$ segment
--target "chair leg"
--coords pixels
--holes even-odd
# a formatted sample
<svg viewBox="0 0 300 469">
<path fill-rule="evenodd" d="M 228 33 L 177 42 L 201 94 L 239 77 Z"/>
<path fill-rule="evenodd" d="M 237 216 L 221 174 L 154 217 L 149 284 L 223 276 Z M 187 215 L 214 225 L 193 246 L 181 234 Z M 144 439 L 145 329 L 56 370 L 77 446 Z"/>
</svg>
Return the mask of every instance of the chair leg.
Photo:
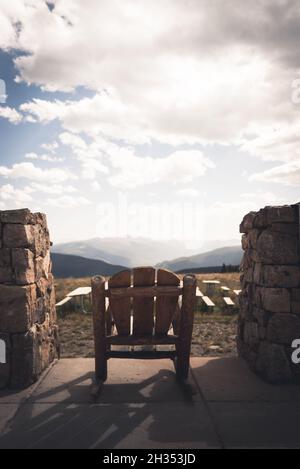
<svg viewBox="0 0 300 469">
<path fill-rule="evenodd" d="M 101 356 L 96 357 L 96 366 L 95 373 L 97 383 L 99 381 L 103 383 L 107 380 L 107 362 L 106 353 Z"/>
<path fill-rule="evenodd" d="M 189 362 L 189 358 L 186 354 L 182 354 L 179 352 L 178 356 L 175 361 L 175 365 L 176 375 L 177 379 L 182 382 L 187 380 L 189 375 L 189 366 L 190 366 Z"/>
<path fill-rule="evenodd" d="M 107 379 L 107 360 L 104 356 L 102 360 L 99 360 L 99 355 L 97 360 L 96 358 L 96 365 L 95 374 L 91 388 L 90 394 L 93 399 L 97 399 L 101 391 L 102 387 L 104 383 Z"/>
<path fill-rule="evenodd" d="M 105 382 L 107 378 L 107 367 L 106 344 L 106 319 L 105 315 L 106 313 L 105 290 L 105 278 L 99 276 L 92 279 L 92 300 L 93 322 L 95 353 L 95 368 L 96 382 Z"/>
<path fill-rule="evenodd" d="M 176 372 L 177 378 L 181 381 L 185 381 L 188 379 L 191 344 L 193 329 L 194 314 L 196 303 L 196 278 L 191 275 L 184 276 L 183 285 L 183 291 L 181 312 L 180 325 L 179 340 L 177 344 L 177 349 Z"/>
</svg>

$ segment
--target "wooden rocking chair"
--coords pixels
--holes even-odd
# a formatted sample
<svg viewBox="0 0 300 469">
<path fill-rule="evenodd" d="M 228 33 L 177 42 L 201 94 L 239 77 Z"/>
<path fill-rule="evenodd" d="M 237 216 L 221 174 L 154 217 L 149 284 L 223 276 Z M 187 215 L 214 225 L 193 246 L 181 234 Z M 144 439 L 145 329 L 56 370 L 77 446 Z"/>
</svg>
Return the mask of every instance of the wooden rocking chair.
<svg viewBox="0 0 300 469">
<path fill-rule="evenodd" d="M 156 270 L 151 267 L 143 267 L 121 272 L 113 276 L 106 282 L 103 277 L 97 276 L 92 279 L 92 300 L 95 352 L 96 384 L 100 385 L 107 380 L 107 360 L 114 357 L 121 358 L 133 358 L 150 359 L 169 358 L 174 361 L 177 377 L 180 381 L 184 381 L 188 378 L 190 353 L 194 314 L 196 303 L 196 278 L 191 275 L 185 276 L 182 283 L 178 276 L 171 272 L 163 269 Z M 149 347 L 139 351 L 134 349 L 134 346 L 152 346 L 148 352 Z M 113 346 L 126 346 L 127 350 L 112 350 Z M 168 350 L 161 350 L 165 345 Z M 155 350 L 158 344 L 160 350 Z M 175 350 L 170 350 L 172 345 Z"/>
</svg>

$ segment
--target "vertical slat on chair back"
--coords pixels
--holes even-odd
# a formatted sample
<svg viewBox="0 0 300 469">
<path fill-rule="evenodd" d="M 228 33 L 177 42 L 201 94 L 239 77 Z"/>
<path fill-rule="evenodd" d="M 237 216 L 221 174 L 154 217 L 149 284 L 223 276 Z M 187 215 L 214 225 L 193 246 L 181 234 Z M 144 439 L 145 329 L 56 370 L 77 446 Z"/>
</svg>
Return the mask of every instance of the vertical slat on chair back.
<svg viewBox="0 0 300 469">
<path fill-rule="evenodd" d="M 154 298 L 144 297 L 146 298 L 133 298 L 133 334 L 152 335 L 154 326 Z M 133 269 L 133 285 L 136 287 L 155 286 L 155 269 L 151 267 L 142 267 Z"/>
<path fill-rule="evenodd" d="M 168 332 L 175 314 L 178 303 L 178 296 L 171 297 L 169 296 L 159 296 L 156 300 L 155 334 L 160 335 L 166 335 Z M 159 269 L 157 272 L 157 286 L 180 286 L 180 278 L 174 273 L 164 269 Z"/>
<path fill-rule="evenodd" d="M 122 298 L 110 298 L 109 302 L 111 311 L 116 327 L 117 331 L 119 335 L 130 335 L 130 326 L 131 304 L 131 298 L 124 297 Z M 131 283 L 131 272 L 128 270 L 116 274 L 109 279 L 108 286 L 110 288 L 117 288 L 130 287 Z"/>
</svg>

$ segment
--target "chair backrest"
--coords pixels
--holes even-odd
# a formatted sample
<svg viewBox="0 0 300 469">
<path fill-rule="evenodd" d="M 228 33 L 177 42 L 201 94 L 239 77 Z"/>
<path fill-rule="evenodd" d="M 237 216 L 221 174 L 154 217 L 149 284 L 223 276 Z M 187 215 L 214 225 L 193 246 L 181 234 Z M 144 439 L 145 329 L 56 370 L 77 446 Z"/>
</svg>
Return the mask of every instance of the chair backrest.
<svg viewBox="0 0 300 469">
<path fill-rule="evenodd" d="M 118 335 L 128 335 L 132 334 L 137 335 L 163 335 L 167 334 L 177 309 L 179 296 L 183 293 L 180 284 L 180 278 L 174 273 L 164 269 L 155 269 L 151 267 L 141 267 L 131 270 L 123 271 L 111 277 L 108 282 L 108 286 L 106 294 L 109 299 L 109 309 L 117 329 Z"/>
</svg>

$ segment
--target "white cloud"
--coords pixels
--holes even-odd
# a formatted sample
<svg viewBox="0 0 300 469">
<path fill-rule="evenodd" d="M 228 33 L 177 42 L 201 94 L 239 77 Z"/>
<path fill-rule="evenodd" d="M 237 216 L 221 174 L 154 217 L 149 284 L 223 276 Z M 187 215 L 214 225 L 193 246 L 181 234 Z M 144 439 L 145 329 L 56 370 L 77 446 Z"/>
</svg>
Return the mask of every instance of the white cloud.
<svg viewBox="0 0 300 469">
<path fill-rule="evenodd" d="M 254 201 L 240 200 L 229 202 L 224 202 L 220 201 L 215 203 L 205 205 L 205 213 L 202 220 L 204 228 L 203 229 L 203 233 L 204 239 L 216 239 L 212 237 L 217 235 L 217 239 L 239 239 L 239 226 L 245 214 L 256 209 L 260 208 Z M 239 240 L 238 242 L 235 244 L 239 244 Z"/>
<path fill-rule="evenodd" d="M 4 166 L 0 166 L 0 175 L 6 178 L 17 179 L 27 179 L 38 182 L 42 182 L 50 184 L 53 183 L 62 183 L 70 179 L 77 179 L 69 170 L 65 169 L 55 168 L 47 169 L 43 169 L 36 167 L 33 163 L 25 162 L 15 164 L 10 168 Z"/>
<path fill-rule="evenodd" d="M 270 169 L 263 172 L 254 174 L 250 176 L 250 181 L 273 183 L 277 183 L 282 184 L 289 186 L 300 186 L 300 161 L 294 161 L 294 162 L 283 164 Z"/>
<path fill-rule="evenodd" d="M 96 178 L 98 173 L 108 174 L 109 171 L 107 167 L 100 161 L 99 160 L 90 158 L 91 159 L 89 159 L 85 161 L 81 161 L 82 167 L 82 175 L 84 179 L 87 179 L 92 180 Z"/>
<path fill-rule="evenodd" d="M 89 8 L 83 0 L 54 0 L 55 8 L 51 13 L 44 0 L 2 0 L 0 16 L 0 47 L 17 49 L 16 67 L 19 81 L 36 84 L 50 91 L 69 91 L 81 85 L 95 92 L 93 97 L 78 98 L 75 91 L 73 99 L 34 99 L 16 109 L 0 107 L 0 116 L 14 123 L 28 122 L 46 124 L 57 120 L 64 132 L 59 137 L 61 143 L 70 147 L 81 168 L 80 180 L 87 179 L 92 190 L 99 190 L 107 182 L 115 189 L 130 189 L 157 184 L 154 188 L 160 198 L 163 190 L 176 187 L 177 193 L 185 197 L 197 197 L 197 189 L 178 186 L 185 183 L 199 188 L 194 182 L 214 167 L 212 163 L 201 151 L 176 151 L 177 144 L 188 143 L 235 145 L 243 151 L 266 161 L 280 162 L 272 169 L 252 175 L 251 181 L 279 183 L 292 186 L 299 185 L 300 136 L 300 110 L 291 100 L 291 83 L 300 68 L 300 3 L 293 0 L 258 0 L 254 3 L 230 0 L 230 9 L 212 0 L 189 0 L 185 2 L 166 0 L 162 2 L 123 0 L 116 3 L 109 0 L 89 0 Z M 60 196 L 47 199 L 50 206 L 75 207 L 81 199 L 71 196 L 72 190 L 61 192 L 67 181 L 75 177 L 64 168 L 42 169 L 28 163 L 21 163 L 10 168 L 0 166 L 0 175 L 10 178 L 26 178 L 40 185 L 40 192 Z M 231 187 L 227 190 L 236 202 L 216 204 L 206 213 L 214 232 L 228 233 L 226 226 L 231 225 L 236 229 L 243 215 L 248 211 L 275 200 L 274 194 L 266 192 L 238 199 Z M 173 145 L 168 155 L 140 157 L 130 144 L 150 143 L 154 140 Z M 30 159 L 56 162 L 53 156 L 32 154 Z M 53 154 L 58 148 L 56 143 L 42 145 L 43 150 Z M 218 194 L 210 194 L 210 200 L 217 198 Z"/>
<path fill-rule="evenodd" d="M 25 154 L 25 157 L 26 159 L 37 160 L 39 159 L 39 157 L 36 153 L 32 152 Z"/>
<path fill-rule="evenodd" d="M 300 68 L 300 3 L 293 0 L 258 0 L 254 3 L 231 0 L 229 8 L 217 1 L 203 0 L 174 1 L 92 0 L 53 0 L 55 7 L 51 13 L 44 0 L 1 0 L 0 19 L 0 48 L 14 48 L 17 81 L 37 85 L 48 91 L 75 91 L 66 101 L 63 94 L 32 100 L 16 109 L 0 105 L 0 116 L 14 124 L 27 123 L 23 132 L 36 132 L 41 127 L 27 124 L 56 122 L 49 131 L 49 142 L 41 145 L 40 151 L 26 155 L 26 161 L 15 164 L 1 162 L 0 175 L 17 186 L 24 183 L 29 185 L 22 189 L 6 183 L 0 191 L 0 207 L 40 204 L 49 214 L 51 221 L 64 238 L 74 235 L 76 223 L 67 217 L 69 209 L 80 207 L 79 213 L 91 218 L 94 206 L 89 207 L 89 200 L 112 198 L 118 190 L 137 189 L 142 201 L 155 192 L 158 201 L 166 202 L 176 194 L 192 204 L 202 201 L 201 181 L 209 193 L 205 207 L 208 231 L 207 238 L 216 233 L 227 238 L 230 230 L 236 236 L 238 225 L 246 212 L 267 204 L 281 201 L 280 193 L 272 188 L 252 194 L 248 180 L 250 171 L 255 173 L 251 179 L 259 181 L 264 189 L 266 181 L 295 186 L 299 184 L 300 136 L 300 108 L 291 102 L 291 83 Z M 215 170 L 205 151 L 178 151 L 177 145 L 183 143 L 235 145 L 243 151 L 266 161 L 275 161 L 275 168 L 262 172 L 259 160 L 254 171 L 246 158 L 243 168 L 247 174 L 242 181 L 236 181 L 222 194 L 222 184 L 210 184 L 210 179 L 199 181 L 205 175 L 220 178 L 223 164 Z M 73 156 L 69 169 L 63 167 L 58 149 L 61 144 L 68 146 Z M 53 130 L 59 126 L 61 135 L 52 142 Z M 152 145 L 153 141 L 172 144 L 172 148 Z M 81 233 L 92 232 L 93 219 L 87 228 L 80 227 Z M 138 150 L 129 146 L 140 143 L 149 143 Z M 239 198 L 240 182 L 245 183 L 244 194 Z M 78 86 L 88 88 L 88 97 L 84 97 L 84 88 L 76 92 Z M 232 174 L 236 175 L 241 165 L 238 161 Z M 228 172 L 230 176 L 232 161 L 229 156 Z M 73 183 L 79 166 L 78 179 Z M 218 198 L 222 203 L 212 204 Z"/>
<path fill-rule="evenodd" d="M 182 143 L 211 143 L 216 142 L 226 144 L 233 143 L 240 144 L 247 143 L 246 135 L 253 121 L 260 123 L 255 131 L 259 133 L 262 126 L 272 125 L 275 119 L 274 106 L 278 106 L 277 99 L 283 90 L 276 85 L 272 90 L 266 84 L 272 77 L 272 69 L 265 62 L 243 64 L 244 70 L 239 69 L 242 56 L 233 59 L 235 64 L 228 63 L 223 59 L 218 63 L 195 62 L 190 64 L 181 62 L 177 65 L 179 75 L 184 69 L 186 74 L 175 79 L 176 86 L 169 85 L 172 78 L 167 75 L 157 90 L 147 90 L 145 86 L 129 99 L 117 90 L 111 89 L 107 92 L 96 93 L 92 98 L 84 98 L 77 101 L 45 100 L 37 99 L 21 105 L 20 109 L 25 115 L 26 120 L 47 123 L 59 119 L 64 129 L 74 133 L 84 133 L 90 136 L 104 135 L 113 139 L 120 139 L 133 143 L 148 143 L 153 139 L 174 145 Z M 288 101 L 280 109 L 285 117 L 286 109 L 294 106 Z M 188 82 L 194 79 L 194 83 Z"/>
<path fill-rule="evenodd" d="M 22 115 L 16 110 L 12 108 L 8 107 L 4 107 L 0 105 L 0 118 L 2 118 L 7 119 L 10 123 L 17 124 L 21 122 L 22 120 Z"/>
<path fill-rule="evenodd" d="M 14 0 L 14 2 L 10 2 L 9 0 L 2 0 L 1 4 L 0 19 L 0 29 L 1 33 L 0 38 L 0 48 L 7 49 L 15 47 L 18 47 L 18 37 L 16 24 L 22 19 L 25 20 L 26 16 L 26 7 L 23 0 Z M 32 1 L 32 5 L 35 3 Z"/>
<path fill-rule="evenodd" d="M 104 161 L 104 156 L 105 152 L 110 145 L 109 142 L 100 137 L 95 137 L 92 143 L 88 145 L 80 136 L 65 132 L 59 135 L 61 143 L 71 148 L 73 153 L 81 164 L 82 170 L 82 177 L 85 179 L 93 180 L 97 177 L 97 173 L 107 174 L 109 173 L 109 169 Z M 114 148 L 118 146 L 110 144 Z"/>
<path fill-rule="evenodd" d="M 229 8 L 220 7 L 219 2 L 189 0 L 187 9 L 185 2 L 167 0 L 160 2 L 123 0 L 117 7 L 109 0 L 90 0 L 88 9 L 82 0 L 56 0 L 54 9 L 51 13 L 44 2 L 36 0 L 26 3 L 17 0 L 16 6 L 6 5 L 1 13 L 12 28 L 18 19 L 22 25 L 17 34 L 8 34 L 7 44 L 17 43 L 18 49 L 27 53 L 17 56 L 16 65 L 22 80 L 40 85 L 50 90 L 69 90 L 78 86 L 84 86 L 95 91 L 95 96 L 77 101 L 49 101 L 37 99 L 20 107 L 29 121 L 49 122 L 58 118 L 66 130 L 94 135 L 103 135 L 132 142 L 149 142 L 152 138 L 175 145 L 184 142 L 248 143 L 249 130 L 256 124 L 255 137 L 262 135 L 262 129 L 280 124 L 285 126 L 300 120 L 290 99 L 291 85 L 295 72 L 300 66 L 300 56 L 297 44 L 300 39 L 300 15 L 298 3 L 293 0 L 276 2 L 269 0 L 258 0 L 255 6 L 232 0 Z"/>
<path fill-rule="evenodd" d="M 78 149 L 83 149 L 83 150 L 87 148 L 87 146 L 84 140 L 80 137 L 76 135 L 66 132 L 59 134 L 60 141 L 65 145 L 69 146 L 75 150 Z"/>
<path fill-rule="evenodd" d="M 27 114 L 24 120 L 32 123 L 36 122 L 47 123 L 53 120 L 58 119 L 62 119 L 65 113 L 65 109 L 71 104 L 67 101 L 65 102 L 57 100 L 53 101 L 48 101 L 34 98 L 31 102 L 22 104 L 20 107 L 20 111 Z"/>
<path fill-rule="evenodd" d="M 64 158 L 56 156 L 44 155 L 40 155 L 40 158 L 38 158 L 42 161 L 46 161 L 52 163 L 60 163 L 64 161 Z"/>
<path fill-rule="evenodd" d="M 150 184 L 162 183 L 173 184 L 186 184 L 204 175 L 208 169 L 214 168 L 212 161 L 203 155 L 201 151 L 192 150 L 186 151 L 177 151 L 166 157 L 161 158 L 145 157 L 142 158 L 137 156 L 129 149 L 121 149 L 117 152 L 109 156 L 112 166 L 118 172 L 108 178 L 109 182 L 115 187 L 127 189 L 133 188 Z"/>
<path fill-rule="evenodd" d="M 95 180 L 98 173 L 108 174 L 106 179 L 114 188 L 125 189 L 133 189 L 140 186 L 160 183 L 175 184 L 186 184 L 204 175 L 207 170 L 215 167 L 214 163 L 200 151 L 196 150 L 175 151 L 167 156 L 161 157 L 140 156 L 136 155 L 134 148 L 121 146 L 115 143 L 109 141 L 101 137 L 94 137 L 92 143 L 88 144 L 79 137 L 68 133 L 65 133 L 60 136 L 61 141 L 65 144 L 70 146 L 82 166 L 82 174 L 85 179 Z"/>
<path fill-rule="evenodd" d="M 241 147 L 242 150 L 255 156 L 259 156 L 266 161 L 280 161 L 287 162 L 295 160 L 300 160 L 300 121 L 296 117 L 294 122 L 279 122 L 269 126 L 263 127 L 259 130 L 254 124 L 248 131 L 253 133 L 251 137 L 244 136 L 244 140 Z M 253 135 L 259 135 L 257 137 L 253 137 Z"/>
<path fill-rule="evenodd" d="M 27 187 L 23 189 L 17 189 L 9 183 L 4 185 L 0 186 L 0 209 L 2 210 L 19 208 L 26 205 L 32 201 L 31 192 L 31 188 Z"/>
<path fill-rule="evenodd" d="M 52 142 L 54 143 L 45 143 L 41 145 L 41 148 L 52 153 L 56 153 L 55 152 L 58 147 L 59 146 L 57 142 Z"/>
<path fill-rule="evenodd" d="M 59 184 L 49 184 L 35 183 L 35 182 L 30 185 L 31 190 L 37 192 L 41 192 L 47 194 L 60 195 L 66 193 L 72 193 L 77 192 L 77 190 L 74 186 L 63 184 L 65 185 Z"/>
<path fill-rule="evenodd" d="M 32 152 L 25 154 L 25 156 L 26 159 L 36 160 L 45 161 L 53 163 L 59 163 L 64 161 L 64 158 L 59 157 L 45 154 L 39 155 L 37 153 Z"/>
<path fill-rule="evenodd" d="M 156 136 L 155 129 L 148 128 L 150 123 L 143 114 L 143 111 L 138 109 L 133 105 L 126 105 L 116 96 L 103 93 L 99 93 L 91 98 L 86 98 L 76 101 L 63 101 L 59 100 L 49 101 L 38 99 L 25 103 L 20 106 L 20 110 L 26 115 L 25 119 L 32 121 L 44 123 L 48 123 L 56 119 L 61 121 L 63 128 L 71 132 L 78 133 L 83 132 L 90 136 L 105 135 L 112 138 L 123 139 L 130 142 L 139 143 L 148 142 L 151 136 Z M 68 141 L 69 133 L 61 133 L 61 139 L 63 143 L 72 144 Z M 74 134 L 71 141 L 75 141 Z"/>
<path fill-rule="evenodd" d="M 281 205 L 289 203 L 290 201 L 286 200 L 286 198 L 272 192 L 268 191 L 258 190 L 258 191 L 251 193 L 247 193 L 241 194 L 240 198 L 246 201 L 253 201 L 256 205 L 256 207 L 260 207 L 263 205 Z"/>
<path fill-rule="evenodd" d="M 54 198 L 48 198 L 45 203 L 45 204 L 53 207 L 62 208 L 77 208 L 77 207 L 89 205 L 91 203 L 87 198 L 78 196 L 79 197 L 71 196 L 60 196 L 62 197 Z"/>
<path fill-rule="evenodd" d="M 101 190 L 101 186 L 98 181 L 93 181 L 91 184 L 92 189 L 96 192 L 100 192 Z"/>
<path fill-rule="evenodd" d="M 238 0 L 232 0 L 229 8 L 220 8 L 219 2 L 189 0 L 188 9 L 184 3 L 167 0 L 160 2 L 123 0 L 116 5 L 109 0 L 89 0 L 89 9 L 83 0 L 55 0 L 55 10 L 51 13 L 43 0 L 26 2 L 18 0 L 10 2 L 3 0 L 2 15 L 7 20 L 22 21 L 22 28 L 17 37 L 18 47 L 30 53 L 18 59 L 17 63 L 23 78 L 27 81 L 41 84 L 51 89 L 67 89 L 81 85 L 94 89 L 120 82 L 125 89 L 130 88 L 129 82 L 151 84 L 155 84 L 161 79 L 152 72 L 163 66 L 163 57 L 167 60 L 187 56 L 200 57 L 215 56 L 217 51 L 222 56 L 229 52 L 235 52 L 236 46 L 250 48 L 251 52 L 269 53 L 271 59 L 283 62 L 287 65 L 291 63 L 299 65 L 299 52 L 297 46 L 299 35 L 297 28 L 300 16 L 297 1 L 293 0 L 276 2 L 269 0 L 258 0 L 255 5 L 243 4 Z M 12 45 L 8 34 L 8 45 Z M 48 39 L 50 34 L 52 40 L 50 45 Z M 127 57 L 121 62 L 120 57 Z"/>
<path fill-rule="evenodd" d="M 200 193 L 197 189 L 191 188 L 186 188 L 178 191 L 177 194 L 181 195 L 181 196 L 194 198 L 199 197 Z"/>
</svg>

